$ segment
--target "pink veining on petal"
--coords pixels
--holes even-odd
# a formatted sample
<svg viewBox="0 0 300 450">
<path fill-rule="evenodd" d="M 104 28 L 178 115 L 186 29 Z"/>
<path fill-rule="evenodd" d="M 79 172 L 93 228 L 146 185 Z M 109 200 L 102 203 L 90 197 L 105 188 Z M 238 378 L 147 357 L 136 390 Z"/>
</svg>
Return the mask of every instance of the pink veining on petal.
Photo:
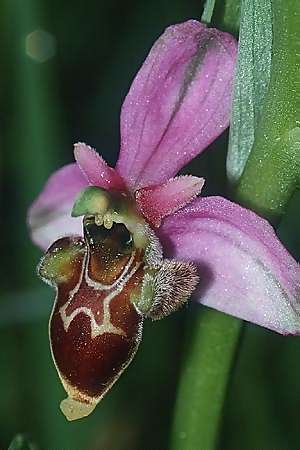
<svg viewBox="0 0 300 450">
<path fill-rule="evenodd" d="M 107 165 L 103 158 L 92 148 L 86 144 L 82 143 L 77 143 L 74 147 L 74 154 L 78 165 L 88 180 L 91 185 L 98 186 L 108 190 L 113 190 L 122 191 L 126 188 L 122 179 L 116 171 L 116 170 Z"/>
<path fill-rule="evenodd" d="M 159 227 L 163 218 L 179 210 L 193 200 L 201 191 L 205 181 L 204 179 L 189 175 L 185 175 L 170 179 L 165 183 L 161 185 L 141 189 L 136 192 L 136 199 L 138 207 L 146 219 L 154 226 Z"/>
<path fill-rule="evenodd" d="M 283 334 L 300 334 L 300 266 L 287 251 L 276 236 L 272 227 L 264 220 L 251 211 L 220 197 L 199 198 L 176 214 L 165 219 L 159 231 L 161 239 L 168 249 L 167 256 L 195 262 L 199 268 L 200 282 L 196 297 L 199 302 L 224 312 L 260 325 Z"/>
<path fill-rule="evenodd" d="M 121 149 L 116 168 L 132 190 L 159 184 L 174 176 L 181 168 L 202 151 L 228 126 L 229 120 L 232 88 L 237 48 L 237 43 L 231 35 L 209 28 L 193 19 L 184 23 L 169 27 L 155 44 L 134 80 L 122 107 L 121 118 Z"/>
<path fill-rule="evenodd" d="M 81 190 L 88 186 L 88 182 L 75 162 L 63 167 L 51 175 L 42 191 L 30 207 L 28 214 L 28 224 L 33 242 L 45 251 L 54 241 L 63 236 L 70 235 L 82 235 L 82 222 L 81 218 L 71 218 L 71 212 L 75 198 Z"/>
</svg>

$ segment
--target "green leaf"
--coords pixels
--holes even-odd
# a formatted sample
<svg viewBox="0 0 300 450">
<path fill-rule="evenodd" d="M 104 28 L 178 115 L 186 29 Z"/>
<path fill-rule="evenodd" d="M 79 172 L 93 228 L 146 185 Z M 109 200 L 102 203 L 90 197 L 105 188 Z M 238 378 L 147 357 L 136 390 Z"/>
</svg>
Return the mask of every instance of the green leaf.
<svg viewBox="0 0 300 450">
<path fill-rule="evenodd" d="M 11 443 L 8 448 L 8 450 L 38 450 L 38 447 L 30 440 L 29 440 L 27 436 L 21 434 L 17 434 Z"/>
<path fill-rule="evenodd" d="M 289 202 L 300 182 L 300 93 L 299 84 L 300 62 L 300 3 L 292 0 L 272 0 L 273 24 L 273 41 L 270 82 L 263 103 L 263 113 L 257 122 L 254 144 L 237 188 L 237 197 L 240 202 L 255 210 L 270 220 L 275 224 L 279 222 L 286 210 Z"/>
<path fill-rule="evenodd" d="M 268 86 L 270 78 L 272 43 L 272 17 L 271 0 L 242 0 L 240 32 L 239 48 L 236 77 L 235 81 L 230 133 L 229 147 L 227 161 L 227 172 L 230 183 L 236 183 L 239 179 L 243 171 L 254 142 L 255 134 L 257 126 L 260 120 L 265 96 Z"/>
</svg>

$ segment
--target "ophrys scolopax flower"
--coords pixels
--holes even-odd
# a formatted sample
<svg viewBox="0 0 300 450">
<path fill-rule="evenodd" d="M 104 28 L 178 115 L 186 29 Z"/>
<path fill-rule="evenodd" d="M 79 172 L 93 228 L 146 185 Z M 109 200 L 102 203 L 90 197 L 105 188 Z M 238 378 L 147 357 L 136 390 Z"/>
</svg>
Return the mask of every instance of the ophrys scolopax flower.
<svg viewBox="0 0 300 450">
<path fill-rule="evenodd" d="M 210 29 L 195 20 L 169 27 L 155 44 L 134 81 L 122 107 L 121 118 L 121 147 L 116 169 L 110 168 L 92 148 L 81 143 L 75 145 L 75 163 L 64 167 L 51 176 L 44 189 L 30 209 L 29 222 L 34 242 L 47 251 L 39 266 L 39 273 L 44 280 L 56 288 L 57 295 L 50 321 L 50 338 L 53 357 L 60 377 L 69 397 L 60 404 L 64 414 L 71 420 L 88 415 L 131 361 L 141 340 L 143 323 L 146 318 L 157 319 L 164 317 L 182 305 L 196 288 L 194 298 L 204 304 L 283 333 L 299 333 L 299 266 L 282 246 L 270 225 L 255 214 L 221 197 L 196 198 L 200 193 L 205 180 L 192 176 L 174 177 L 181 168 L 208 146 L 228 125 L 237 44 L 229 34 Z"/>
</svg>

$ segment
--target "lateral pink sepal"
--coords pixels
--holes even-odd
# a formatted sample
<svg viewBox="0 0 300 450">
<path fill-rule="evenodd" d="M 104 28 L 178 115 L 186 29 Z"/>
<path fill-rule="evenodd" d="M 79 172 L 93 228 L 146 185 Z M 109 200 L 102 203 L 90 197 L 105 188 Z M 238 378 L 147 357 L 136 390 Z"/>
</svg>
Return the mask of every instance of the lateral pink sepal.
<svg viewBox="0 0 300 450">
<path fill-rule="evenodd" d="M 75 199 L 81 190 L 88 186 L 88 181 L 75 162 L 63 167 L 52 174 L 49 178 L 42 191 L 29 208 L 27 221 L 33 242 L 45 251 L 54 241 L 64 236 L 77 235 L 82 235 L 82 222 L 81 218 L 75 218 L 71 217 L 71 213 Z"/>
<path fill-rule="evenodd" d="M 174 215 L 166 218 L 158 232 L 167 257 L 191 261 L 198 266 L 200 281 L 195 297 L 198 302 L 229 314 L 268 328 L 282 334 L 300 334 L 300 266 L 282 245 L 269 223 L 251 211 L 244 208 L 221 197 L 207 197 L 195 200 L 191 204 Z"/>
</svg>

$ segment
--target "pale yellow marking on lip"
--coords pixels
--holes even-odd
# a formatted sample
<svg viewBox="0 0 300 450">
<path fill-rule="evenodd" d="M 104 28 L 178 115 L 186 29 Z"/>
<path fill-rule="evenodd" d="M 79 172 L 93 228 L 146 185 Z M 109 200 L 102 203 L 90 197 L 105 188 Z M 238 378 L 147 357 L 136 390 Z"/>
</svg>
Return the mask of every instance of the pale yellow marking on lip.
<svg viewBox="0 0 300 450">
<path fill-rule="evenodd" d="M 141 265 L 141 262 L 137 263 L 129 273 L 127 273 L 134 258 L 134 254 L 132 257 L 117 281 L 116 281 L 110 286 L 106 285 L 102 285 L 89 279 L 87 276 L 86 267 L 86 261 L 87 255 L 86 255 L 83 262 L 81 274 L 78 282 L 74 289 L 69 293 L 69 299 L 59 310 L 60 315 L 63 323 L 64 329 L 67 332 L 71 323 L 78 314 L 83 313 L 90 318 L 91 332 L 91 337 L 93 338 L 106 333 L 111 333 L 123 336 L 127 334 L 120 328 L 116 327 L 111 323 L 110 308 L 109 309 L 110 303 L 115 297 L 121 293 L 127 283 L 136 272 Z M 84 274 L 86 277 L 86 283 L 95 289 L 102 291 L 112 289 L 114 290 L 107 294 L 103 301 L 103 306 L 104 310 L 103 321 L 101 325 L 98 324 L 93 313 L 90 308 L 83 306 L 76 309 L 69 315 L 67 315 L 66 311 L 74 297 L 78 292 L 82 282 Z"/>
</svg>

